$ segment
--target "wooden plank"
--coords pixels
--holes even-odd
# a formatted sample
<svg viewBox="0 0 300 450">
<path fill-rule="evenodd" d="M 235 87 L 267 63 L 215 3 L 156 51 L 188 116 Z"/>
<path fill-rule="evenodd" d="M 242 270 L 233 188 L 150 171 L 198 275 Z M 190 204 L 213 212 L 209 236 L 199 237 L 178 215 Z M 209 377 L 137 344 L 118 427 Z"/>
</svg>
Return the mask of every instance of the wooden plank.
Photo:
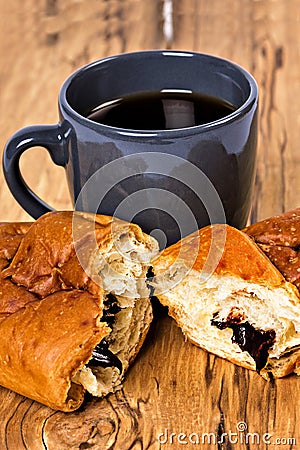
<svg viewBox="0 0 300 450">
<path fill-rule="evenodd" d="M 252 222 L 298 206 L 300 195 L 298 142 L 300 137 L 300 128 L 295 122 L 295 118 L 299 117 L 299 66 L 296 62 L 299 57 L 300 46 L 299 19 L 299 2 L 295 0 L 263 0 L 249 1 L 229 0 L 221 2 L 214 0 L 209 2 L 193 0 L 174 0 L 174 39 L 173 46 L 177 48 L 187 48 L 206 53 L 210 53 L 233 60 L 254 74 L 257 80 L 260 92 L 260 109 L 258 155 L 258 171 L 253 205 Z"/>
<path fill-rule="evenodd" d="M 289 1 L 287 6 L 287 2 L 273 1 L 266 4 L 257 1 L 255 13 L 257 26 L 255 30 L 255 46 L 253 56 L 253 68 L 259 84 L 261 93 L 260 135 L 257 188 L 257 193 L 255 201 L 256 213 L 254 217 L 267 217 L 271 214 L 278 213 L 299 206 L 300 190 L 300 184 L 297 176 L 300 166 L 298 146 L 300 131 L 297 125 L 299 113 L 299 68 L 296 63 L 299 54 L 300 46 L 298 2 Z"/>
<path fill-rule="evenodd" d="M 148 3 L 141 0 L 51 0 L 43 1 L 25 0 L 20 3 L 1 1 L 0 30 L 0 85 L 1 93 L 0 116 L 0 143 L 1 153 L 8 138 L 18 129 L 24 126 L 39 123 L 54 123 L 58 120 L 57 109 L 57 96 L 61 85 L 66 77 L 76 69 L 85 64 L 105 56 L 122 52 L 161 47 L 164 43 L 161 15 L 162 0 L 154 0 Z M 63 170 L 52 163 L 46 152 L 41 149 L 34 149 L 24 155 L 23 171 L 25 180 L 43 199 L 57 209 L 70 209 L 71 204 Z M 2 177 L 0 183 L 0 220 L 28 220 L 29 216 L 18 206 L 8 190 Z M 55 191 L 49 186 L 56 186 Z"/>
</svg>

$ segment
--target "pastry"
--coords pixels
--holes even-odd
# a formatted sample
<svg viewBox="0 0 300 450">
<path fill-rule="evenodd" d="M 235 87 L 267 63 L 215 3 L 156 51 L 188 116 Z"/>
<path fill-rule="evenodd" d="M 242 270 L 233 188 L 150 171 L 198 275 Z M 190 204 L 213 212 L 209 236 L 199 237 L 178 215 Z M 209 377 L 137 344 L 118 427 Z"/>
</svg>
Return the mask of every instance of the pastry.
<svg viewBox="0 0 300 450">
<path fill-rule="evenodd" d="M 257 244 L 284 276 L 286 280 L 294 284 L 300 293 L 300 208 L 298 208 L 258 222 L 242 230 L 253 238 Z"/>
<path fill-rule="evenodd" d="M 147 275 L 152 257 L 158 249 L 157 241 L 142 232 L 139 226 L 106 216 L 64 211 L 47 213 L 32 224 L 0 224 L 1 266 L 0 283 L 0 384 L 21 394 L 58 410 L 73 411 L 81 406 L 86 391 L 100 397 L 120 389 L 125 373 L 142 345 L 152 320 L 152 310 L 147 282 Z"/>
<path fill-rule="evenodd" d="M 285 278 L 254 241 L 245 233 L 227 225 L 213 225 L 204 228 L 190 235 L 163 251 L 153 262 L 153 269 L 155 276 L 152 283 L 156 294 L 162 304 L 168 307 L 169 313 L 176 321 L 183 333 L 191 342 L 212 353 L 243 367 L 257 371 L 266 379 L 283 377 L 293 372 L 300 374 L 300 303 L 299 294 L 295 286 Z"/>
</svg>

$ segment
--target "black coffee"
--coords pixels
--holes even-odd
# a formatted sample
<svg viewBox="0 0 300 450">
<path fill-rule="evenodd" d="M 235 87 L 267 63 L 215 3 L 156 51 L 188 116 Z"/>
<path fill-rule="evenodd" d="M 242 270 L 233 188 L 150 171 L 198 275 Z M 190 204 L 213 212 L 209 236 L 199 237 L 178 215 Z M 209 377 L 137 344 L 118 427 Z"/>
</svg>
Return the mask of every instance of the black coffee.
<svg viewBox="0 0 300 450">
<path fill-rule="evenodd" d="M 103 103 L 94 108 L 86 115 L 89 119 L 109 126 L 139 130 L 159 130 L 190 127 L 211 122 L 227 116 L 236 109 L 233 105 L 220 98 L 200 93 L 170 90 L 165 91 L 136 93 Z"/>
</svg>

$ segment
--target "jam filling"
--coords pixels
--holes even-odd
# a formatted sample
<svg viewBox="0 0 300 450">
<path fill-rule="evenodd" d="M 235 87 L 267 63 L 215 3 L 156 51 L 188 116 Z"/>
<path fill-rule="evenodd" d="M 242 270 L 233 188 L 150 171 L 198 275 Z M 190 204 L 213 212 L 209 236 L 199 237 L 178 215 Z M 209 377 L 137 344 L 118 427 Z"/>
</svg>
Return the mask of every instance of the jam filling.
<svg viewBox="0 0 300 450">
<path fill-rule="evenodd" d="M 211 321 L 211 324 L 221 330 L 228 328 L 233 329 L 232 342 L 238 344 L 242 351 L 247 351 L 254 360 L 256 365 L 257 372 L 259 372 L 266 366 L 270 348 L 271 348 L 274 343 L 276 335 L 275 330 L 268 330 L 266 331 L 257 329 L 247 321 L 239 323 L 238 324 L 236 319 L 232 321 L 229 316 L 226 320 L 216 320 L 214 317 Z M 218 314 L 217 312 L 214 316 L 215 318 Z"/>
<path fill-rule="evenodd" d="M 109 349 L 109 344 L 105 338 L 94 348 L 92 354 L 92 358 L 87 364 L 88 367 L 94 367 L 98 366 L 105 367 L 114 367 L 118 368 L 121 373 L 122 371 L 122 363 L 118 357 L 113 353 Z M 112 294 L 108 294 L 104 302 L 103 317 L 102 315 L 101 321 L 106 323 L 112 328 L 115 321 L 115 316 L 121 309 L 119 305 L 116 297 Z"/>
</svg>

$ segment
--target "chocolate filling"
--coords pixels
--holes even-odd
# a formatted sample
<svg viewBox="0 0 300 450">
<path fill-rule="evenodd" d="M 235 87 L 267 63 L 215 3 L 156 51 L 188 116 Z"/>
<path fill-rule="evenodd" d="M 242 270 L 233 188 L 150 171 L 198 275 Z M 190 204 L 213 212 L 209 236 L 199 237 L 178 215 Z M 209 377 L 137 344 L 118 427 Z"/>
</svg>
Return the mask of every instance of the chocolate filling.
<svg viewBox="0 0 300 450">
<path fill-rule="evenodd" d="M 238 344 L 242 351 L 247 351 L 254 360 L 256 364 L 256 370 L 259 372 L 266 366 L 269 352 L 269 350 L 274 343 L 276 335 L 275 330 L 269 330 L 265 331 L 257 329 L 247 321 L 241 323 L 237 323 L 236 320 L 232 321 L 229 319 L 220 321 L 213 318 L 210 323 L 221 330 L 229 328 L 233 329 L 232 342 Z M 213 315 L 216 317 L 217 313 Z"/>
<path fill-rule="evenodd" d="M 105 299 L 103 303 L 104 303 L 104 306 L 103 315 L 101 319 L 102 322 L 106 322 L 109 326 L 113 325 L 115 321 L 115 315 L 119 312 L 121 311 L 117 298 L 112 294 L 108 294 Z"/>
<path fill-rule="evenodd" d="M 153 296 L 154 292 L 154 288 L 151 284 L 152 280 L 153 281 L 155 274 L 154 274 L 152 266 L 150 266 L 147 272 L 146 278 L 147 280 L 147 286 L 150 292 L 150 299 Z"/>
<path fill-rule="evenodd" d="M 122 363 L 118 357 L 109 350 L 109 344 L 104 338 L 95 348 L 93 351 L 92 355 L 92 359 L 88 362 L 87 366 L 90 367 L 94 367 L 98 366 L 105 367 L 114 367 L 118 368 L 121 373 L 122 371 Z"/>
<path fill-rule="evenodd" d="M 94 349 L 92 353 L 92 358 L 87 364 L 88 367 L 94 367 L 98 366 L 105 367 L 114 367 L 118 368 L 121 373 L 122 371 L 122 363 L 118 357 L 113 353 L 109 349 L 109 342 L 104 338 Z M 121 309 L 119 305 L 116 297 L 112 294 L 108 294 L 104 302 L 103 317 L 102 315 L 101 321 L 107 323 L 111 329 L 115 321 L 115 316 Z"/>
</svg>

